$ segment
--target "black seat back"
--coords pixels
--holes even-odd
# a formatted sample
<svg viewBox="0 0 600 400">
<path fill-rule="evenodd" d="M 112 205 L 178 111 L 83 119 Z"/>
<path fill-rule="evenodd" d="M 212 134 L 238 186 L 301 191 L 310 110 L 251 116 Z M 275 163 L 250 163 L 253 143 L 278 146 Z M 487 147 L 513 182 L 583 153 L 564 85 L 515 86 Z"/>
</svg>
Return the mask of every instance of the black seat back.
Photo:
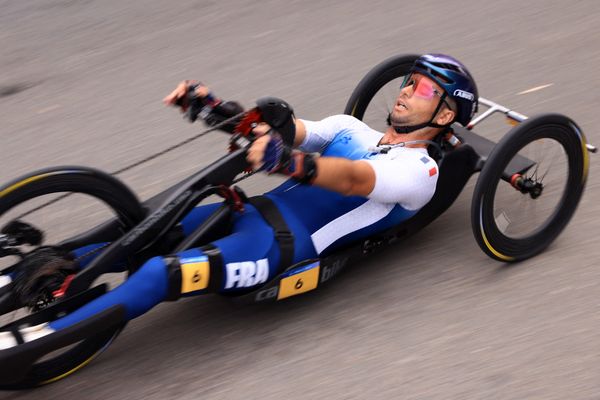
<svg viewBox="0 0 600 400">
<path fill-rule="evenodd" d="M 428 223 L 436 218 L 450 207 L 456 199 L 468 181 L 472 174 L 476 171 L 476 167 L 479 160 L 479 156 L 470 145 L 464 144 L 455 149 L 444 151 L 442 155 L 436 161 L 439 167 L 439 175 L 435 192 L 432 198 L 410 221 L 414 221 L 419 224 Z"/>
</svg>

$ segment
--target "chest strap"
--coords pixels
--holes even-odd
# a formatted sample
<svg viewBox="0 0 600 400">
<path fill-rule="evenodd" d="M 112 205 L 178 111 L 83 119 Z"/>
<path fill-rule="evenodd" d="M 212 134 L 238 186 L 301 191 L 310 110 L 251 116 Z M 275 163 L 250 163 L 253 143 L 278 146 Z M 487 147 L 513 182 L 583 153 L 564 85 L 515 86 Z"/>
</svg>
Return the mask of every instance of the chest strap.
<svg viewBox="0 0 600 400">
<path fill-rule="evenodd" d="M 278 243 L 280 252 L 280 260 L 278 268 L 278 271 L 282 271 L 286 268 L 292 265 L 294 257 L 294 236 L 277 207 L 272 200 L 265 196 L 256 196 L 248 199 L 248 203 L 254 206 L 270 226 L 273 228 L 275 237 Z"/>
</svg>

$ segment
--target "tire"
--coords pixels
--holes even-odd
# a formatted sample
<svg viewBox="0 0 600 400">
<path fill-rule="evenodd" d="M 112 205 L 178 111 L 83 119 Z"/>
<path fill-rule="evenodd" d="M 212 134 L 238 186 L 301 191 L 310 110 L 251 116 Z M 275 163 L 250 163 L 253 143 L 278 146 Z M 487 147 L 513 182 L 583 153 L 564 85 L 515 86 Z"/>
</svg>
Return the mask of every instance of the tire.
<svg viewBox="0 0 600 400">
<path fill-rule="evenodd" d="M 83 167 L 72 167 L 68 166 L 43 169 L 21 177 L 0 188 L 0 216 L 15 206 L 33 198 L 48 194 L 66 192 L 87 194 L 107 204 L 116 214 L 124 225 L 131 227 L 143 219 L 144 209 L 133 192 L 119 180 L 107 174 L 95 169 Z"/>
<path fill-rule="evenodd" d="M 66 192 L 85 194 L 106 204 L 111 211 L 115 214 L 124 232 L 132 228 L 143 219 L 145 212 L 137 198 L 122 182 L 111 176 L 95 169 L 80 167 L 55 167 L 57 168 L 44 169 L 22 177 L 0 188 L 0 217 L 15 207 L 25 202 L 47 194 Z M 29 388 L 53 382 L 63 378 L 83 367 L 102 352 L 117 337 L 124 325 L 101 332 L 78 343 L 58 354 L 51 353 L 51 358 L 46 358 L 33 365 L 26 375 L 21 381 L 8 385 L 0 385 L 0 390 L 12 390 Z"/>
<path fill-rule="evenodd" d="M 393 81 L 407 75 L 415 60 L 420 56 L 412 54 L 410 55 L 400 55 L 392 57 L 380 63 L 368 72 L 355 88 L 346 105 L 344 113 L 355 117 L 362 120 L 372 111 L 374 113 L 373 117 L 377 121 L 365 121 L 370 127 L 374 122 L 385 123 L 391 105 L 389 99 L 383 98 L 384 104 L 376 105 L 372 104 L 375 97 L 382 88 Z M 398 82 L 398 87 L 393 88 L 392 96 L 397 96 L 399 88 L 401 82 Z M 381 125 L 373 128 L 381 128 Z M 377 109 L 378 105 L 382 108 Z"/>
<path fill-rule="evenodd" d="M 65 352 L 51 359 L 33 365 L 24 378 L 20 381 L 12 384 L 0 385 L 0 390 L 24 390 L 33 388 L 56 382 L 67 377 L 76 372 L 88 364 L 108 348 L 124 328 L 125 324 L 120 326 L 98 334 L 84 340 Z"/>
<path fill-rule="evenodd" d="M 532 257 L 546 249 L 563 230 L 573 215 L 583 193 L 588 171 L 588 156 L 585 136 L 572 120 L 560 114 L 546 114 L 527 120 L 511 130 L 495 147 L 485 163 L 474 189 L 471 212 L 472 229 L 477 242 L 483 251 L 492 258 L 504 262 L 516 262 Z M 521 175 L 509 177 L 505 171 L 517 153 L 536 163 Z M 533 185 L 538 185 L 541 191 L 539 198 L 535 191 L 523 193 L 506 182 L 517 178 L 527 180 Z M 530 156 L 530 150 L 538 153 Z M 552 152 L 548 151 L 548 146 L 552 146 Z"/>
</svg>

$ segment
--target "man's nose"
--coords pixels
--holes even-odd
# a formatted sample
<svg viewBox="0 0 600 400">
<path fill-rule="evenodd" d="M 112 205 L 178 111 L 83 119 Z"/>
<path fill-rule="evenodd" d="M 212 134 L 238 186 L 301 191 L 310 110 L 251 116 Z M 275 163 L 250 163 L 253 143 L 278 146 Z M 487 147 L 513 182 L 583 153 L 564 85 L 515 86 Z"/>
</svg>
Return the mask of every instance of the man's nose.
<svg viewBox="0 0 600 400">
<path fill-rule="evenodd" d="M 413 89 L 413 85 L 407 85 L 403 87 L 402 87 L 400 91 L 400 96 L 411 97 L 414 91 Z"/>
</svg>

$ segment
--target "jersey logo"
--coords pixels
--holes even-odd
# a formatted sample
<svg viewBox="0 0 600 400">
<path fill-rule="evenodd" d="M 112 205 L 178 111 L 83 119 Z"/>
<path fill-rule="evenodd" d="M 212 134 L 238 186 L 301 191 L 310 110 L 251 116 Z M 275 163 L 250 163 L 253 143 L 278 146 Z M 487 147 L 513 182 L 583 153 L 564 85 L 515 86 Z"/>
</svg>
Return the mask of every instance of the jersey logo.
<svg viewBox="0 0 600 400">
<path fill-rule="evenodd" d="M 267 281 L 269 273 L 269 268 L 268 259 L 262 259 L 255 262 L 250 261 L 231 263 L 226 264 L 226 285 L 224 289 L 250 287 Z"/>
<path fill-rule="evenodd" d="M 343 144 L 348 144 L 352 139 L 351 135 L 347 134 L 347 135 L 342 136 L 340 140 Z"/>
<path fill-rule="evenodd" d="M 352 139 L 352 135 L 348 134 L 344 134 L 337 137 L 331 144 L 336 143 L 341 143 L 345 145 L 347 145 Z"/>
</svg>

